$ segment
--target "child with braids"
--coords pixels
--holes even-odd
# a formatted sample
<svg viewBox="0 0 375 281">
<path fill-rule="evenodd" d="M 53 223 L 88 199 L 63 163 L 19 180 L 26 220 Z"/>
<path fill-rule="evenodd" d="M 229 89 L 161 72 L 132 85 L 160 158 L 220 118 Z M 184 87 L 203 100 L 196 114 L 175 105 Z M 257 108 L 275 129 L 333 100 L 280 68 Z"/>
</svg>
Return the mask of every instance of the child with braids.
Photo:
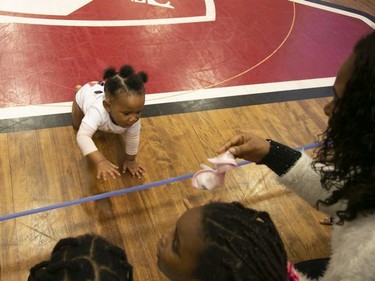
<svg viewBox="0 0 375 281">
<path fill-rule="evenodd" d="M 126 254 L 124 250 L 110 243 L 100 236 L 86 234 L 75 238 L 66 238 L 59 241 L 55 246 L 49 260 L 41 262 L 30 269 L 30 274 L 27 281 L 119 281 L 133 281 L 132 265 L 128 263 Z"/>
<path fill-rule="evenodd" d="M 235 157 L 266 165 L 279 176 L 279 181 L 302 197 L 313 206 L 317 206 L 323 211 L 335 219 L 332 232 L 331 253 L 328 264 L 321 263 L 320 270 L 312 270 L 318 264 L 319 260 L 306 261 L 296 267 L 315 280 L 323 281 L 342 280 L 360 281 L 369 280 L 375 280 L 375 269 L 373 262 L 375 255 L 375 31 L 359 39 L 352 53 L 344 62 L 339 71 L 333 87 L 334 91 L 334 98 L 325 108 L 325 113 L 329 116 L 328 127 L 322 135 L 323 141 L 322 147 L 318 149 L 316 159 L 311 159 L 308 155 L 271 140 L 266 140 L 249 133 L 240 134 L 231 138 L 219 149 L 218 154 L 228 150 Z"/>
<path fill-rule="evenodd" d="M 283 243 L 268 213 L 247 208 L 237 202 L 229 203 L 215 202 L 187 210 L 178 220 L 175 229 L 163 235 L 158 242 L 157 249 L 158 267 L 170 280 L 175 281 L 299 281 L 298 277 L 292 265 L 288 262 Z"/>
<path fill-rule="evenodd" d="M 134 176 L 140 177 L 144 174 L 144 170 L 136 161 L 136 155 L 138 151 L 140 136 L 141 123 L 140 118 L 145 101 L 145 92 L 144 83 L 146 83 L 148 78 L 146 73 L 142 72 L 135 73 L 131 65 L 123 65 L 117 74 L 115 68 L 111 67 L 104 71 L 103 81 L 96 81 L 90 82 L 81 87 L 76 87 L 77 93 L 73 103 L 72 112 L 73 128 L 78 129 L 77 138 L 78 144 L 82 152 L 95 166 L 97 178 L 107 180 L 108 175 L 114 177 L 120 176 L 117 166 L 109 161 L 105 157 L 96 147 L 92 139 L 93 134 L 98 130 L 120 134 L 125 144 L 125 160 L 122 166 L 122 172 L 125 173 L 127 169 Z"/>
</svg>

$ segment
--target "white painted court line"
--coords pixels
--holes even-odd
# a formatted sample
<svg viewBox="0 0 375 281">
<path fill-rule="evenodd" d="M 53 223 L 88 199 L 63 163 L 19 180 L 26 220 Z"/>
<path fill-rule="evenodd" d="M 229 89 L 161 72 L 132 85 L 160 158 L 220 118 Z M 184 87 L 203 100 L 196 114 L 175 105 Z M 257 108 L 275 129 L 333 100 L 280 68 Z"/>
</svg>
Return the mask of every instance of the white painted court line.
<svg viewBox="0 0 375 281">
<path fill-rule="evenodd" d="M 155 104 L 171 102 L 179 102 L 184 101 L 205 99 L 247 95 L 293 90 L 313 88 L 332 86 L 334 82 L 335 77 L 331 77 L 329 78 L 324 78 L 301 80 L 292 81 L 257 84 L 238 86 L 217 88 L 193 90 L 194 91 L 183 91 L 166 93 L 154 94 L 146 96 L 146 104 Z"/>
<path fill-rule="evenodd" d="M 17 13 L 24 13 L 40 15 L 45 15 L 66 16 L 77 10 L 82 7 L 93 1 L 91 0 L 63 0 L 65 1 L 57 0 L 0 0 L 0 11 L 12 12 Z"/>
<path fill-rule="evenodd" d="M 63 26 L 77 26 L 98 27 L 133 26 L 163 25 L 191 23 L 205 22 L 216 21 L 216 10 L 214 0 L 204 0 L 206 8 L 206 14 L 201 16 L 188 17 L 168 18 L 163 19 L 125 20 L 64 20 L 56 19 L 34 18 L 21 17 L 0 15 L 0 23 L 12 23 L 33 24 L 40 25 Z M 65 1 L 60 1 L 61 4 Z M 13 0 L 6 0 L 9 1 L 15 1 Z M 29 0 L 23 0 L 26 1 L 31 1 Z"/>
<path fill-rule="evenodd" d="M 270 83 L 217 88 L 207 89 L 203 89 L 192 91 L 182 91 L 163 93 L 159 93 L 146 95 L 146 105 L 150 105 L 168 103 L 196 100 L 218 98 L 237 96 L 242 96 L 256 94 L 265 94 L 273 92 L 293 90 L 326 87 L 332 86 L 336 77 L 331 77 L 329 78 L 324 78 Z M 14 107 L 2 108 L 0 110 L 0 120 L 36 116 L 70 113 L 72 102 L 61 102 L 63 103 L 58 103 L 35 105 Z"/>
</svg>

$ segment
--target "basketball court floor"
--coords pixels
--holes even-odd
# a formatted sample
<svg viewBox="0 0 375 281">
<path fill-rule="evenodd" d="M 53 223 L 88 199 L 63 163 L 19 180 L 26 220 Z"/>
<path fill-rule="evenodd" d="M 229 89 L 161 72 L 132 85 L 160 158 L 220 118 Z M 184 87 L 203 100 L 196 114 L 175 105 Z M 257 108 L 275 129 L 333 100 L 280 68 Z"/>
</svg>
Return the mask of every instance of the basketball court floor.
<svg viewBox="0 0 375 281">
<path fill-rule="evenodd" d="M 372 15 L 316 0 L 231 0 L 192 0 L 188 1 L 166 0 L 113 0 L 109 2 L 104 0 L 41 0 L 37 2 L 29 0 L 1 0 L 0 5 L 0 66 L 1 70 L 0 109 L 0 134 L 13 134 L 6 140 L 14 153 L 18 153 L 18 132 L 49 128 L 55 131 L 38 133 L 44 141 L 40 142 L 51 162 L 55 162 L 54 149 L 49 146 L 52 142 L 57 148 L 60 144 L 55 128 L 64 127 L 61 131 L 70 141 L 70 111 L 76 85 L 101 79 L 103 69 L 109 66 L 133 65 L 137 71 L 142 70 L 148 72 L 146 103 L 143 116 L 148 117 L 235 107 L 332 96 L 331 87 L 340 64 L 351 52 L 356 40 L 375 29 L 375 19 Z M 42 213 L 37 219 L 29 215 L 24 236 L 15 233 L 11 219 L 32 214 L 26 209 L 52 204 L 49 197 L 30 190 L 29 185 L 39 182 L 29 170 L 30 177 L 22 177 L 10 188 L 5 187 L 5 192 L 0 222 L 7 220 L 9 224 L 3 225 L 1 237 L 10 237 L 8 241 L 0 241 L 4 250 L 0 266 L 0 277 L 5 276 L 11 281 L 21 280 L 14 273 L 29 267 L 38 256 L 39 249 L 33 235 L 39 231 L 27 225 L 49 223 Z M 61 188 L 62 199 L 69 200 L 78 196 L 78 189 L 66 189 L 64 184 Z M 78 226 L 69 220 L 70 214 L 68 209 L 66 231 L 70 236 Z M 26 252 L 34 257 L 25 266 L 18 262 Z M 93 222 L 88 227 L 96 227 L 96 209 L 89 206 Z M 106 223 L 111 224 L 113 215 L 103 207 Z M 67 159 L 85 166 L 72 154 Z M 134 252 L 146 246 L 135 243 Z M 84 196 L 90 196 L 92 189 L 83 191 Z M 51 245 L 43 245 L 43 256 Z M 78 178 L 83 186 L 90 180 Z M 105 230 L 119 240 L 115 231 Z M 90 220 L 84 215 L 78 218 L 85 222 Z M 27 154 L 25 159 L 32 163 L 34 159 Z M 48 172 L 48 163 L 43 163 L 44 171 Z M 41 182 L 35 190 L 44 190 Z M 12 235 L 21 237 L 13 243 Z M 123 220 L 122 213 L 113 219 Z M 57 231 L 53 238 L 65 234 Z M 141 265 L 145 257 L 137 256 Z M 31 204 L 29 198 L 33 198 L 38 204 Z M 121 208 L 131 208 L 120 202 Z M 56 215 L 56 222 L 62 222 L 61 218 Z M 139 241 L 135 233 L 132 241 Z M 146 215 L 140 214 L 146 220 L 151 219 Z M 22 197 L 17 204 L 17 194 Z M 147 133 L 153 137 L 151 128 Z M 155 244 L 152 237 L 148 243 Z M 56 181 L 52 172 L 51 181 Z M 25 210 L 25 214 L 15 212 Z M 174 129 L 172 124 L 167 128 Z"/>
<path fill-rule="evenodd" d="M 250 103 L 276 101 L 288 98 L 292 99 L 318 95 L 332 95 L 329 90 L 322 91 L 317 89 L 331 86 L 339 65 L 350 52 L 355 42 L 363 35 L 371 31 L 375 26 L 372 16 L 332 5 L 328 6 L 319 1 L 253 0 L 216 1 L 212 0 L 175 1 L 137 0 L 114 0 L 109 6 L 105 0 L 56 1 L 48 0 L 35 2 L 27 0 L 17 1 L 5 0 L 0 2 L 0 66 L 2 70 L 0 100 L 0 128 L 7 131 L 14 118 L 69 113 L 75 85 L 101 79 L 102 70 L 111 65 L 118 67 L 123 64 L 132 64 L 136 69 L 148 72 L 149 76 L 146 115 L 164 114 L 174 110 L 168 105 L 168 112 L 164 112 L 162 104 L 179 102 L 176 110 L 189 110 L 190 105 L 184 106 L 183 102 L 197 100 L 207 108 L 236 106 L 239 98 L 221 100 L 217 98 L 245 96 L 239 100 Z M 285 91 L 301 90 L 288 96 Z M 258 93 L 256 98 L 250 96 Z"/>
</svg>

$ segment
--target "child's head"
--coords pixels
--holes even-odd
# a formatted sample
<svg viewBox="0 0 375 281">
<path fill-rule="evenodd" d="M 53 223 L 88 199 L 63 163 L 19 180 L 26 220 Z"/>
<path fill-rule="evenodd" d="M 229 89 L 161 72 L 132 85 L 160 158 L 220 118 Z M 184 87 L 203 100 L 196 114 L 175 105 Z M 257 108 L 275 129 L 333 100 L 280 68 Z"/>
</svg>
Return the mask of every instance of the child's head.
<svg viewBox="0 0 375 281">
<path fill-rule="evenodd" d="M 30 273 L 28 281 L 81 281 L 85 280 L 100 281 L 133 281 L 132 271 L 132 267 L 128 262 L 125 252 L 120 248 L 113 245 L 101 237 L 94 235 L 84 235 L 74 238 L 66 238 L 59 241 L 55 246 L 52 252 L 50 260 L 41 262 L 30 269 Z"/>
<path fill-rule="evenodd" d="M 177 281 L 219 281 L 244 280 L 265 281 L 283 281 L 287 280 L 287 258 L 283 243 L 268 213 L 246 208 L 239 203 L 211 203 L 203 206 L 190 209 L 183 214 L 177 222 L 175 229 L 169 233 L 162 236 L 158 243 L 157 255 L 159 268 L 170 280 Z"/>
<path fill-rule="evenodd" d="M 121 67 L 119 72 L 116 72 L 115 68 L 111 67 L 105 70 L 103 76 L 104 84 L 105 100 L 103 101 L 103 105 L 109 113 L 113 122 L 117 125 L 126 128 L 130 127 L 140 118 L 142 109 L 143 109 L 145 101 L 145 89 L 144 84 L 148 79 L 146 72 L 141 72 L 135 73 L 133 69 L 130 65 L 125 65 Z"/>
</svg>

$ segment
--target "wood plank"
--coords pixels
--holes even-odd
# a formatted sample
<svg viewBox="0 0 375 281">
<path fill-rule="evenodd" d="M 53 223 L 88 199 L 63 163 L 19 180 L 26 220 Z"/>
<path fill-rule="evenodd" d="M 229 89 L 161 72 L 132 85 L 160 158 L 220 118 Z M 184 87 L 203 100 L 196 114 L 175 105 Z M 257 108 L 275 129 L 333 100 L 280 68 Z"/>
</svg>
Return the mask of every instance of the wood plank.
<svg viewBox="0 0 375 281">
<path fill-rule="evenodd" d="M 327 0 L 323 0 L 323 2 L 331 3 L 360 11 L 361 11 L 373 16 L 375 15 L 375 2 L 372 0 Z"/>
<path fill-rule="evenodd" d="M 0 133 L 0 186 L 2 193 L 0 200 L 0 213 L 4 214 L 31 209 L 101 193 L 150 183 L 192 173 L 198 170 L 200 163 L 208 164 L 207 158 L 215 155 L 216 150 L 226 139 L 244 130 L 250 130 L 256 135 L 277 140 L 294 147 L 312 143 L 325 128 L 327 120 L 321 109 L 330 98 L 324 98 L 273 104 L 261 105 L 148 118 L 144 118 L 138 162 L 148 171 L 143 179 L 133 179 L 128 173 L 117 179 L 105 182 L 96 180 L 93 169 L 82 156 L 76 143 L 74 130 L 70 127 L 65 127 L 15 133 Z M 247 206 L 268 211 L 271 215 L 284 241 L 290 261 L 294 262 L 329 255 L 330 227 L 319 225 L 318 220 L 324 215 L 309 206 L 295 194 L 276 183 L 274 174 L 265 167 L 248 164 L 227 173 L 225 187 L 211 192 L 197 190 L 191 187 L 190 179 L 159 186 L 125 195 L 55 210 L 1 222 L 0 235 L 1 250 L 0 263 L 0 280 L 14 281 L 27 280 L 29 267 L 48 257 L 55 243 L 61 238 L 88 233 L 96 233 L 125 248 L 135 270 L 135 280 L 168 280 L 157 270 L 155 253 L 157 239 L 166 231 L 172 229 L 177 218 L 184 212 L 183 199 L 187 198 L 195 205 L 203 204 L 213 198 L 220 198 L 225 201 L 239 201 Z M 121 164 L 123 158 L 121 142 L 117 136 L 99 133 L 94 136 L 97 145 L 113 163 Z M 342 5 L 375 15 L 375 1 L 325 0 L 327 2 Z"/>
<path fill-rule="evenodd" d="M 207 158 L 215 155 L 217 150 L 226 139 L 243 130 L 284 142 L 292 146 L 299 146 L 313 142 L 317 134 L 326 128 L 326 118 L 321 109 L 327 99 L 321 99 L 262 105 L 144 118 L 139 155 L 137 159 L 146 169 L 146 176 L 141 179 L 133 178 L 128 174 L 106 182 L 95 179 L 94 171 L 83 157 L 76 143 L 74 130 L 70 127 L 56 128 L 5 134 L 1 134 L 0 143 L 8 153 L 2 153 L 0 172 L 6 189 L 2 207 L 3 212 L 19 211 L 76 199 L 115 190 L 124 189 L 193 173 L 199 169 L 199 163 L 209 164 Z M 120 196 L 50 211 L 3 222 L 2 239 L 1 279 L 13 281 L 26 280 L 29 267 L 48 256 L 54 244 L 61 238 L 88 233 L 96 233 L 125 248 L 135 268 L 135 280 L 166 280 L 158 270 L 156 264 L 155 249 L 157 241 L 164 232 L 173 228 L 176 220 L 185 210 L 182 200 L 187 197 L 195 206 L 216 198 L 226 201 L 239 201 L 250 207 L 269 211 L 283 238 L 290 260 L 296 261 L 329 255 L 329 227 L 319 226 L 318 219 L 323 215 L 309 206 L 293 193 L 275 183 L 274 174 L 265 167 L 248 164 L 227 173 L 225 187 L 212 192 L 197 190 L 191 186 L 191 178 Z M 99 149 L 114 163 L 119 164 L 123 161 L 123 148 L 118 136 L 100 133 L 94 136 Z"/>
</svg>

